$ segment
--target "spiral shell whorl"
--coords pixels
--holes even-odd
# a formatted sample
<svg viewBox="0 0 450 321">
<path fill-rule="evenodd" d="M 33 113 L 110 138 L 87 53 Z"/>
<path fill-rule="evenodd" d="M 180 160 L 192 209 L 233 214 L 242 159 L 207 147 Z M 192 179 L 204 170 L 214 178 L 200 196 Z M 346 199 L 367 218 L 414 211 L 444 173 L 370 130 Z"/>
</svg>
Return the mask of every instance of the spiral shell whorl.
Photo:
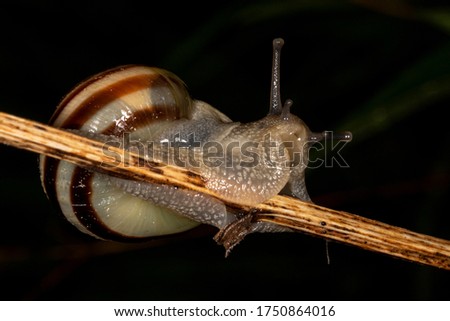
<svg viewBox="0 0 450 321">
<path fill-rule="evenodd" d="M 150 138 L 154 127 L 158 127 L 161 122 L 184 118 L 188 118 L 192 110 L 192 103 L 184 84 L 180 79 L 171 73 L 161 69 L 139 66 L 124 66 L 109 70 L 90 78 L 73 89 L 63 100 L 52 117 L 50 124 L 56 127 L 78 130 L 87 133 L 120 136 L 127 132 L 136 139 L 141 135 Z M 190 229 L 198 224 L 167 209 L 126 193 L 112 183 L 107 176 L 80 168 L 63 161 L 41 156 L 40 163 L 42 184 L 49 198 L 55 203 L 70 222 L 84 232 L 103 239 L 123 240 L 149 237 L 180 232 Z"/>
<path fill-rule="evenodd" d="M 68 94 L 58 107 L 50 122 L 53 126 L 70 129 L 76 129 L 105 134 L 116 134 L 126 131 L 132 131 L 145 126 L 156 119 L 161 120 L 172 120 L 181 118 L 190 114 L 192 109 L 191 100 L 183 82 L 178 77 L 167 71 L 160 69 L 141 66 L 125 66 L 112 69 L 99 74 L 80 84 Z"/>
</svg>

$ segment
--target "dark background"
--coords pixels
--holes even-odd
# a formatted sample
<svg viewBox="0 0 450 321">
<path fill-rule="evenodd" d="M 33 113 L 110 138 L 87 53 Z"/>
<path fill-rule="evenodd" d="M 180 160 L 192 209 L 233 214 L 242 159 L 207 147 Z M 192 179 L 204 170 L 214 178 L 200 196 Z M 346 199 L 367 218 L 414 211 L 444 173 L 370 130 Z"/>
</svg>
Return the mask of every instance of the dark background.
<svg viewBox="0 0 450 321">
<path fill-rule="evenodd" d="M 450 8 L 445 1 L 246 1 L 215 1 L 206 5 L 193 3 L 156 5 L 144 1 L 104 2 L 71 1 L 66 4 L 51 0 L 27 4 L 0 4 L 0 110 L 46 123 L 61 98 L 78 82 L 93 74 L 121 64 L 137 63 L 169 69 L 185 81 L 192 96 L 210 103 L 236 121 L 248 122 L 262 117 L 268 112 L 272 38 L 279 37 L 286 39 L 282 57 L 282 97 L 294 99 L 293 112 L 301 117 L 313 131 L 346 129 L 354 132 L 354 140 L 344 148 L 342 153 L 350 168 L 321 168 L 307 171 L 307 185 L 314 203 L 347 211 L 437 237 L 450 239 L 449 186 L 450 137 L 445 109 L 450 103 Z M 96 241 L 80 233 L 57 215 L 41 189 L 36 155 L 0 145 L 0 299 L 150 300 L 449 300 L 450 272 L 411 263 L 337 243 L 330 243 L 331 266 L 326 263 L 325 241 L 302 234 L 249 235 L 225 260 L 223 249 L 215 244 L 210 235 L 181 240 L 171 239 L 143 244 L 122 244 Z"/>
</svg>

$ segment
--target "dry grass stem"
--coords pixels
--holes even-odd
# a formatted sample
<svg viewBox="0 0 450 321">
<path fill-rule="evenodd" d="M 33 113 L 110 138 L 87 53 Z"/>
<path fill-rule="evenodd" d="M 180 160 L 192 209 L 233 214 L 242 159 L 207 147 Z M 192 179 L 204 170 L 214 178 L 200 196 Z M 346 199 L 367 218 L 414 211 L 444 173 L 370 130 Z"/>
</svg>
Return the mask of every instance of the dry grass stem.
<svg viewBox="0 0 450 321">
<path fill-rule="evenodd" d="M 355 246 L 364 249 L 419 263 L 450 270 L 450 241 L 445 240 L 414 232 L 349 213 L 334 210 L 305 202 L 289 197 L 278 195 L 253 208 L 230 202 L 206 188 L 202 177 L 183 168 L 148 161 L 142 162 L 138 155 L 127 152 L 119 148 L 108 146 L 109 151 L 122 156 L 123 162 L 118 164 L 116 160 L 104 153 L 104 144 L 72 133 L 0 112 L 0 142 L 12 146 L 74 163 L 80 166 L 124 178 L 172 185 L 204 193 L 223 201 L 226 205 L 253 214 L 252 221 L 264 221 L 286 226 L 301 232 Z"/>
</svg>

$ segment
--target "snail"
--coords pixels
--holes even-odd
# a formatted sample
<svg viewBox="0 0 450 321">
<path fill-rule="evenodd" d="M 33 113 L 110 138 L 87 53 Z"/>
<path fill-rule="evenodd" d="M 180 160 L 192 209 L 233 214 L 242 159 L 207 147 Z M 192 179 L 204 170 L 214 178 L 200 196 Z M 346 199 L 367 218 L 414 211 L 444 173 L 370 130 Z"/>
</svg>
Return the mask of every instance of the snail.
<svg viewBox="0 0 450 321">
<path fill-rule="evenodd" d="M 280 193 L 287 194 L 305 201 L 311 201 L 306 189 L 304 172 L 308 162 L 308 148 L 312 143 L 325 138 L 325 134 L 311 132 L 305 123 L 289 111 L 293 101 L 288 100 L 282 105 L 280 97 L 280 54 L 284 41 L 276 38 L 273 42 L 273 59 L 270 109 L 268 115 L 260 120 L 245 124 L 233 121 L 221 112 L 203 101 L 191 99 L 183 82 L 174 74 L 162 69 L 137 65 L 120 66 L 95 75 L 74 88 L 60 103 L 50 121 L 51 125 L 102 141 L 108 146 L 112 145 L 140 152 L 151 153 L 152 159 L 187 167 L 204 178 L 207 187 L 228 200 L 250 206 L 258 204 Z M 41 182 L 48 198 L 56 204 L 69 222 L 85 233 L 101 239 L 121 241 L 144 239 L 187 231 L 201 224 L 210 224 L 222 230 L 238 221 L 242 216 L 211 196 L 166 185 L 140 182 L 116 178 L 42 155 L 40 161 Z M 247 232 L 270 232 L 289 230 L 270 223 L 252 223 Z M 342 138 L 350 139 L 350 134 L 346 133 Z"/>
</svg>

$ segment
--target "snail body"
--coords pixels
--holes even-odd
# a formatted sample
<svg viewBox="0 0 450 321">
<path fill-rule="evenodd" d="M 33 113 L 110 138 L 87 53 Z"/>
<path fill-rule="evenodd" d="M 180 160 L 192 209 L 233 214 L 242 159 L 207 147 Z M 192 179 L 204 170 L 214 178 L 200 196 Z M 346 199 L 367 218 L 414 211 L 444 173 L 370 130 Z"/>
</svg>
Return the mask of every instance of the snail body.
<svg viewBox="0 0 450 321">
<path fill-rule="evenodd" d="M 250 206 L 258 204 L 281 192 L 286 193 L 306 201 L 310 201 L 304 182 L 304 171 L 306 167 L 309 142 L 320 136 L 311 132 L 304 122 L 290 112 L 291 100 L 281 106 L 279 90 L 279 55 L 283 41 L 276 38 L 274 45 L 271 103 L 269 114 L 261 120 L 245 124 L 234 122 L 225 115 L 205 102 L 191 99 L 183 82 L 175 75 L 162 69 L 133 65 L 114 68 L 90 78 L 72 90 L 62 101 L 50 121 L 51 125 L 89 136 L 112 145 L 139 152 L 151 152 L 154 160 L 185 166 L 202 177 L 206 183 L 207 187 L 228 200 Z M 40 166 L 42 183 L 47 195 L 56 204 L 67 219 L 81 231 L 101 239 L 118 240 L 142 239 L 186 231 L 202 223 L 224 228 L 238 219 L 238 215 L 215 198 L 196 192 L 179 189 L 173 186 L 139 182 L 115 178 L 41 155 Z M 281 229 L 266 223 L 257 223 L 249 231 L 278 231 Z"/>
</svg>

